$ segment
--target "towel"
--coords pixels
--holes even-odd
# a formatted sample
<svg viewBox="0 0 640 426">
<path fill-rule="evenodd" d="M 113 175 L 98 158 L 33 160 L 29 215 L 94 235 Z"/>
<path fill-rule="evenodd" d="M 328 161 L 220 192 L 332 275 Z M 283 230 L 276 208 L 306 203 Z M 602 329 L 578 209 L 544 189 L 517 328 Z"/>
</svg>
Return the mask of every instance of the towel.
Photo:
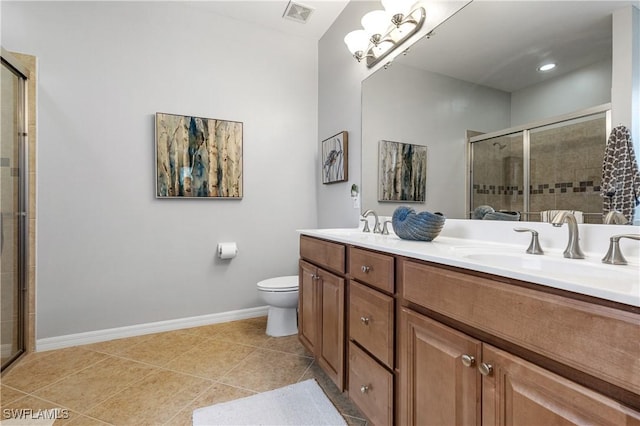
<svg viewBox="0 0 640 426">
<path fill-rule="evenodd" d="M 610 211 L 615 210 L 620 211 L 631 223 L 633 219 L 635 207 L 640 203 L 640 174 L 634 152 L 629 129 L 624 126 L 617 126 L 612 130 L 605 149 L 602 171 L 601 195 L 603 199 L 603 214 L 605 215 Z"/>
<path fill-rule="evenodd" d="M 541 212 L 541 221 L 550 223 L 557 214 L 564 211 L 567 211 L 573 214 L 575 218 L 577 223 L 584 223 L 583 215 L 583 211 L 569 210 L 547 210 Z"/>
</svg>

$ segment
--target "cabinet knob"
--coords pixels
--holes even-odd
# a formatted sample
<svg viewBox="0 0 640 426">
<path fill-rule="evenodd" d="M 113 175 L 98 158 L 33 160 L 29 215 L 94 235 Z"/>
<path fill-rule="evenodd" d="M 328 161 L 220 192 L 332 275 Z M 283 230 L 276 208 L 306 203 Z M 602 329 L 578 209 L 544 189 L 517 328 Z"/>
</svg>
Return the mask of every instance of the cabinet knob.
<svg viewBox="0 0 640 426">
<path fill-rule="evenodd" d="M 365 325 L 368 325 L 370 320 L 368 317 L 364 317 L 364 316 L 360 318 L 361 322 Z"/>
<path fill-rule="evenodd" d="M 369 389 L 369 386 L 367 385 L 361 385 L 360 390 L 363 393 L 367 393 Z"/>
<path fill-rule="evenodd" d="M 363 273 L 367 273 L 369 272 L 371 268 L 368 266 L 363 265 L 361 268 L 361 269 Z"/>
<path fill-rule="evenodd" d="M 485 376 L 489 376 L 491 375 L 493 371 L 493 367 L 491 364 L 485 363 L 484 362 L 480 364 L 478 368 L 481 374 Z"/>
<path fill-rule="evenodd" d="M 318 276 L 320 275 L 312 274 L 311 273 L 311 278 L 314 280 L 319 280 L 320 277 Z"/>
<path fill-rule="evenodd" d="M 470 355 L 465 354 L 461 357 L 463 365 L 467 367 L 472 367 L 475 363 L 475 357 Z"/>
</svg>

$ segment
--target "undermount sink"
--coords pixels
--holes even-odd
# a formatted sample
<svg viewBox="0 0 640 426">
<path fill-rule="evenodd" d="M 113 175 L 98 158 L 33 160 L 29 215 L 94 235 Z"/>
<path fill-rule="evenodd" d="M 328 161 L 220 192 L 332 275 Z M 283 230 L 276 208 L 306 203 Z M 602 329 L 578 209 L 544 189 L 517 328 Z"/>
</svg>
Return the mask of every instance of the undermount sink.
<svg viewBox="0 0 640 426">
<path fill-rule="evenodd" d="M 543 255 L 496 253 L 468 253 L 461 256 L 467 260 L 503 269 L 546 276 L 552 279 L 573 282 L 581 286 L 591 287 L 624 294 L 637 294 L 640 288 L 640 275 L 636 267 L 632 265 L 622 266 L 595 263 L 594 260 L 557 258 Z"/>
</svg>

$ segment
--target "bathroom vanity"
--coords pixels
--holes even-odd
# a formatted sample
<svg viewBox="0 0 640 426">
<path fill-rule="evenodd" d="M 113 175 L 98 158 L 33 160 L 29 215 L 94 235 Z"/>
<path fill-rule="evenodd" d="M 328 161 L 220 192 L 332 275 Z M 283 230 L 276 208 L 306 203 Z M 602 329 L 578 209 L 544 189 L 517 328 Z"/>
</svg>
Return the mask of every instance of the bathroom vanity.
<svg viewBox="0 0 640 426">
<path fill-rule="evenodd" d="M 400 240 L 394 235 L 364 234 L 356 229 L 300 231 L 300 281 L 299 338 L 338 387 L 346 393 L 374 425 L 509 424 L 640 424 L 640 283 L 634 251 L 630 265 L 620 268 L 591 261 L 574 264 L 595 279 L 583 278 L 567 260 L 552 250 L 544 257 L 520 254 L 524 247 L 451 237 L 440 237 L 430 243 Z"/>
</svg>

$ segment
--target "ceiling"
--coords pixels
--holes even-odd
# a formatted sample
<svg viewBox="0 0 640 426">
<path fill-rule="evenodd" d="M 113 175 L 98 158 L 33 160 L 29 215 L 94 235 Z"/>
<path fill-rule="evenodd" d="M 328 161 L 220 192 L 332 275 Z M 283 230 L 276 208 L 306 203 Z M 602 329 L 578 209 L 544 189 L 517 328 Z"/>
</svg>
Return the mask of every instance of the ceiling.
<svg viewBox="0 0 640 426">
<path fill-rule="evenodd" d="M 633 4 L 637 5 L 638 1 L 497 1 L 475 0 L 437 28 L 433 37 L 421 40 L 411 48 L 408 55 L 398 58 L 399 62 L 466 81 L 510 92 L 611 57 L 612 32 L 612 11 Z M 555 61 L 558 65 L 555 71 L 543 75 L 535 69 L 545 61 Z"/>
<path fill-rule="evenodd" d="M 290 35 L 319 40 L 333 23 L 349 2 L 349 0 L 296 0 L 294 2 L 314 9 L 306 23 L 302 23 L 288 19 L 282 18 L 290 0 L 234 0 L 232 1 L 201 1 L 189 2 L 192 6 L 202 8 L 218 14 L 242 21 L 249 22 Z"/>
</svg>

